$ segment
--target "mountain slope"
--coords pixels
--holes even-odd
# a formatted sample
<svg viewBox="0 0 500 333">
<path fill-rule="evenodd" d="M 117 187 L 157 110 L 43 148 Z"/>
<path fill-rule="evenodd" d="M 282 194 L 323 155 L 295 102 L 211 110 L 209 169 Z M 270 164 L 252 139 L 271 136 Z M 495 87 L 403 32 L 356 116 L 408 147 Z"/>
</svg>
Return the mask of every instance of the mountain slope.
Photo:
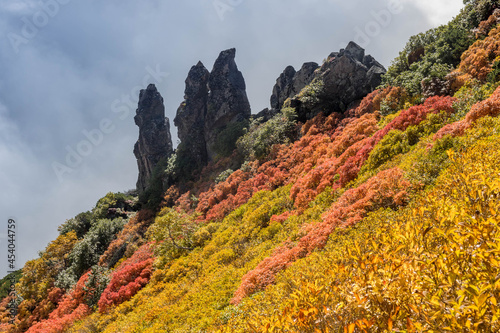
<svg viewBox="0 0 500 333">
<path fill-rule="evenodd" d="M 437 331 L 492 332 L 500 331 L 500 263 L 500 187 L 498 162 L 500 155 L 500 90 L 499 86 L 500 28 L 494 1 L 469 1 L 467 8 L 448 25 L 413 37 L 383 78 L 383 85 L 353 105 L 337 104 L 323 81 L 339 54 L 333 55 L 317 70 L 320 74 L 298 93 L 284 101 L 281 109 L 248 122 L 231 155 L 219 157 L 202 170 L 198 178 L 184 179 L 174 156 L 153 171 L 152 182 L 168 184 L 160 207 L 150 205 L 154 191 L 139 200 L 133 194 L 107 194 L 91 212 L 83 213 L 61 225 L 59 237 L 47 246 L 39 258 L 27 263 L 16 287 L 21 297 L 15 325 L 8 325 L 7 297 L 0 304 L 2 331 L 9 332 L 327 332 Z"/>
</svg>

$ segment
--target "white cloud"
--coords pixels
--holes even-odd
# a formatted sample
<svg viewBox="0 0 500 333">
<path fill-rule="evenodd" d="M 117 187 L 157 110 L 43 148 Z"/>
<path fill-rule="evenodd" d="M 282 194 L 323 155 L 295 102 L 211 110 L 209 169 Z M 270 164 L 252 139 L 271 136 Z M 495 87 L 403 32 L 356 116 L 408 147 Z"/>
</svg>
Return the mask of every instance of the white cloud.
<svg viewBox="0 0 500 333">
<path fill-rule="evenodd" d="M 404 2 L 409 3 L 421 10 L 426 16 L 433 28 L 446 23 L 458 14 L 460 10 L 464 6 L 462 0 L 442 0 L 438 1 L 434 0 L 420 0 L 416 1 L 412 0 L 403 0 Z"/>
</svg>

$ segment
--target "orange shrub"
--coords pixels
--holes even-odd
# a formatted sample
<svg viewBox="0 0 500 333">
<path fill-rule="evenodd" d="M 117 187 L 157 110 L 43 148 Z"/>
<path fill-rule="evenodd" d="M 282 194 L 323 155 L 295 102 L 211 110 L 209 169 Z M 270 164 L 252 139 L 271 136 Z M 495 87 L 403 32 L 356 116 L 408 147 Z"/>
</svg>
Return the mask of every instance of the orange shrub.
<svg viewBox="0 0 500 333">
<path fill-rule="evenodd" d="M 329 235 L 338 227 L 344 227 L 352 225 L 360 221 L 370 212 L 383 207 L 394 207 L 405 203 L 407 192 L 411 185 L 403 177 L 402 171 L 398 167 L 381 172 L 357 188 L 346 191 L 323 216 L 323 222 L 307 224 L 303 228 L 304 235 L 296 244 L 289 242 L 276 249 L 271 257 L 266 258 L 255 268 L 243 276 L 242 281 L 231 302 L 236 305 L 245 297 L 259 290 L 263 290 L 268 285 L 274 283 L 276 274 L 290 265 L 295 261 L 308 255 L 314 250 L 323 248 L 328 240 Z"/>
</svg>

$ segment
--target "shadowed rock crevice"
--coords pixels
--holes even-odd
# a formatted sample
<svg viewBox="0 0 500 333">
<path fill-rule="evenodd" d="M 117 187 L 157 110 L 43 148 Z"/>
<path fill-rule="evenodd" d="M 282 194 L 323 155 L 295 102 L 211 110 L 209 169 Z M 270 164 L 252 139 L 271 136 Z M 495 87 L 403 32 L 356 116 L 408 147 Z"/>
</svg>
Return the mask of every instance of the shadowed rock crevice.
<svg viewBox="0 0 500 333">
<path fill-rule="evenodd" d="M 313 80 L 315 71 L 319 67 L 317 63 L 313 62 L 308 62 L 303 64 L 302 68 L 297 72 L 292 66 L 288 66 L 276 81 L 271 98 L 271 109 L 280 110 L 287 99 L 296 95 Z"/>
</svg>

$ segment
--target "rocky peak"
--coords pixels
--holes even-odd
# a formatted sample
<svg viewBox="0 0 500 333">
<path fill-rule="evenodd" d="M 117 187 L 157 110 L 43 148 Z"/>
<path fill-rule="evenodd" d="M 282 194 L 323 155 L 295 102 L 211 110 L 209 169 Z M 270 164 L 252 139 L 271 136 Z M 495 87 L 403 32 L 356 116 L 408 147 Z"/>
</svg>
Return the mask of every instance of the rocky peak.
<svg viewBox="0 0 500 333">
<path fill-rule="evenodd" d="M 210 73 L 200 61 L 198 64 L 192 67 L 185 82 L 185 100 L 178 108 L 174 122 L 178 129 L 178 136 L 185 151 L 179 150 L 177 154 L 189 154 L 189 156 L 181 156 L 180 158 L 188 161 L 194 169 L 200 168 L 207 163 L 207 156 L 205 140 L 205 120 L 207 109 L 208 94 L 209 90 L 208 85 Z"/>
<path fill-rule="evenodd" d="M 157 90 L 154 84 L 150 84 L 147 88 L 140 91 L 138 107 L 134 119 L 136 124 L 139 128 L 139 138 L 134 147 L 134 153 L 137 159 L 139 171 L 139 175 L 137 183 L 137 190 L 141 192 L 145 190 L 148 185 L 148 181 L 151 177 L 153 170 L 160 160 L 171 155 L 173 151 L 169 124 L 169 120 L 165 116 L 165 109 L 163 103 L 163 98 Z"/>
<path fill-rule="evenodd" d="M 250 105 L 246 93 L 246 86 L 242 73 L 238 70 L 235 60 L 236 49 L 232 48 L 221 52 L 210 73 L 201 62 L 192 67 L 185 82 L 185 100 L 178 109 L 174 122 L 178 129 L 178 134 L 181 141 L 177 151 L 177 156 L 190 171 L 201 169 L 209 160 L 213 160 L 216 154 L 214 150 L 218 135 L 230 124 L 250 117 Z"/>
<path fill-rule="evenodd" d="M 178 127 L 178 135 L 181 141 L 183 141 L 192 134 L 193 128 L 203 131 L 205 117 L 207 110 L 207 102 L 209 89 L 208 84 L 210 74 L 202 63 L 198 62 L 199 63 L 191 68 L 185 81 L 185 99 L 178 109 L 173 123 Z"/>
<path fill-rule="evenodd" d="M 230 123 L 242 120 L 250 117 L 251 113 L 250 105 L 246 93 L 246 85 L 242 74 L 238 69 L 234 59 L 236 50 L 234 48 L 221 52 L 215 63 L 209 78 L 209 92 L 207 106 L 207 112 L 205 120 L 205 139 L 207 147 L 207 151 L 209 159 L 213 159 L 215 155 L 214 147 L 218 133 Z"/>
<path fill-rule="evenodd" d="M 196 65 L 191 68 L 186 79 L 185 97 L 186 101 L 191 101 L 198 97 L 205 97 L 208 93 L 208 81 L 210 74 L 201 61 L 199 61 Z"/>
<path fill-rule="evenodd" d="M 147 122 L 157 122 L 165 117 L 165 112 L 163 102 L 163 98 L 157 90 L 155 84 L 150 84 L 147 88 L 140 91 L 138 106 L 137 112 L 134 118 L 136 125 L 140 127 Z"/>
<path fill-rule="evenodd" d="M 276 81 L 271 98 L 271 105 L 272 109 L 280 110 L 283 104 L 287 99 L 296 95 L 307 85 L 311 82 L 314 77 L 314 71 L 318 68 L 318 64 L 313 62 L 308 62 L 303 64 L 302 68 L 298 72 L 291 66 L 286 67 L 284 71 Z"/>
<path fill-rule="evenodd" d="M 351 41 L 344 50 L 340 50 L 342 51 L 336 56 L 340 56 L 347 55 L 356 60 L 362 63 L 365 55 L 365 50 L 360 46 L 354 42 Z"/>
<path fill-rule="evenodd" d="M 280 109 L 284 101 L 289 97 L 294 95 L 294 88 L 293 79 L 296 73 L 296 72 L 293 66 L 287 66 L 283 72 L 276 81 L 272 94 L 270 102 L 273 109 Z"/>
<path fill-rule="evenodd" d="M 365 50 L 354 42 L 350 42 L 345 49 L 330 54 L 328 58 L 321 68 L 314 73 L 315 87 L 308 92 L 304 97 L 296 96 L 291 99 L 290 105 L 296 109 L 300 121 L 305 121 L 313 117 L 320 112 L 327 114 L 334 112 L 345 112 L 354 103 L 359 101 L 365 96 L 381 84 L 381 76 L 386 72 L 385 68 L 370 55 L 365 55 Z"/>
<path fill-rule="evenodd" d="M 251 112 L 249 102 L 246 93 L 246 85 L 242 73 L 239 71 L 235 62 L 235 48 L 222 51 L 216 61 L 210 74 L 209 85 L 210 92 L 208 102 L 208 109 L 207 120 L 212 123 L 235 116 L 242 115 L 249 118 Z"/>
</svg>

